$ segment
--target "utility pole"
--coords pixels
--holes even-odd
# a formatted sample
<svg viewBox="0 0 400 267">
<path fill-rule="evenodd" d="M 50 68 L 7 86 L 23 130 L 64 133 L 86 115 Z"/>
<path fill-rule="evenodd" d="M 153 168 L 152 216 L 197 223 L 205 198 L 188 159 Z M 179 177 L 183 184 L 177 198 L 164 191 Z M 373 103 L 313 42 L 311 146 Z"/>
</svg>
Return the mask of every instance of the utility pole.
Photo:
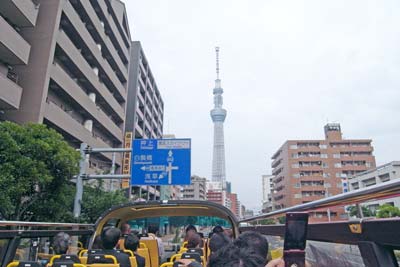
<svg viewBox="0 0 400 267">
<path fill-rule="evenodd" d="M 76 192 L 74 202 L 74 211 L 73 209 L 74 218 L 79 218 L 79 217 L 81 213 L 81 207 L 83 192 L 83 179 L 82 179 L 86 171 L 86 151 L 88 147 L 89 146 L 85 143 L 81 143 L 80 148 L 80 154 L 79 169 L 79 173 L 76 179 Z"/>
<path fill-rule="evenodd" d="M 74 202 L 74 208 L 73 210 L 74 218 L 79 218 L 81 214 L 81 210 L 83 191 L 83 180 L 92 179 L 123 179 L 130 178 L 131 174 L 114 174 L 115 170 L 115 153 L 131 152 L 132 148 L 93 148 L 89 147 L 87 143 L 81 143 L 80 150 L 79 173 L 76 177 L 76 192 Z M 111 170 L 112 174 L 100 174 L 98 175 L 86 174 L 87 162 L 86 155 L 93 153 L 113 153 L 112 168 Z"/>
</svg>

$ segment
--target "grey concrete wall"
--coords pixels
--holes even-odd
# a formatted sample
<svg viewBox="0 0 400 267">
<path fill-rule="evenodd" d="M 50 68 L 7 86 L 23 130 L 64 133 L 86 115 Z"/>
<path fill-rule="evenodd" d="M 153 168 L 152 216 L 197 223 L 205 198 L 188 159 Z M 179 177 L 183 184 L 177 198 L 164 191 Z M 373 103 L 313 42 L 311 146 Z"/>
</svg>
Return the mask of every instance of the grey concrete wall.
<svg viewBox="0 0 400 267">
<path fill-rule="evenodd" d="M 15 69 L 20 75 L 20 84 L 24 89 L 22 96 L 19 110 L 12 112 L 6 114 L 6 118 L 19 123 L 32 122 L 43 122 L 44 105 L 49 84 L 50 66 L 52 62 L 56 44 L 55 40 L 55 36 L 57 32 L 61 14 L 62 3 L 66 0 L 42 0 L 40 3 L 40 8 L 37 20 L 37 24 L 35 28 L 22 29 L 21 33 L 32 46 L 28 65 L 24 66 L 19 66 Z"/>
</svg>

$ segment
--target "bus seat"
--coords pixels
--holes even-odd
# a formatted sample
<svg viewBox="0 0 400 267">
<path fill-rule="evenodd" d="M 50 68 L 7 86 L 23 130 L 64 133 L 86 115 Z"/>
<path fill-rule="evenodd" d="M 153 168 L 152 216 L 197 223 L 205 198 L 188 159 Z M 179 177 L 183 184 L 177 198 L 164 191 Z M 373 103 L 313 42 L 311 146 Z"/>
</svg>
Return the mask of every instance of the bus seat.
<svg viewBox="0 0 400 267">
<path fill-rule="evenodd" d="M 147 245 L 145 243 L 141 242 L 139 244 L 139 248 L 147 248 Z"/>
<path fill-rule="evenodd" d="M 177 253 L 177 254 L 181 254 L 187 251 L 187 248 L 183 248 L 183 246 Z"/>
<path fill-rule="evenodd" d="M 182 247 L 186 248 L 186 247 L 188 243 L 189 242 L 185 241 L 182 243 Z"/>
<path fill-rule="evenodd" d="M 191 253 L 198 253 L 200 256 L 204 256 L 204 252 L 202 248 L 190 248 L 186 250 L 186 252 Z"/>
<path fill-rule="evenodd" d="M 53 263 L 52 267 L 87 267 L 84 265 L 79 263 L 67 262 L 56 262 L 54 263 Z"/>
<path fill-rule="evenodd" d="M 87 249 L 83 249 L 79 252 L 78 256 L 81 257 L 83 257 L 86 253 L 87 255 L 88 250 Z"/>
<path fill-rule="evenodd" d="M 56 262 L 64 262 L 81 263 L 80 259 L 77 255 L 73 255 L 65 254 L 63 255 L 55 255 L 50 259 L 49 266 L 51 266 Z"/>
<path fill-rule="evenodd" d="M 151 264 L 149 251 L 147 247 L 145 248 L 138 248 L 137 250 L 137 254 L 144 258 L 145 258 L 145 267 L 151 267 Z"/>
<path fill-rule="evenodd" d="M 181 255 L 181 259 L 193 259 L 200 263 L 204 262 L 203 261 L 201 257 L 198 253 L 188 253 L 186 252 Z"/>
<path fill-rule="evenodd" d="M 174 263 L 172 262 L 167 262 L 163 263 L 160 267 L 172 267 Z"/>
<path fill-rule="evenodd" d="M 147 247 L 149 251 L 151 267 L 159 267 L 159 257 L 158 248 L 158 244 L 156 239 L 144 239 L 140 241 L 141 243 L 143 242 Z"/>
<path fill-rule="evenodd" d="M 177 253 L 179 254 L 175 254 L 171 256 L 170 261 L 170 262 L 174 262 L 175 261 L 181 259 L 182 253 Z"/>
<path fill-rule="evenodd" d="M 35 261 L 12 261 L 14 262 L 10 262 L 7 266 L 8 267 L 41 267 L 40 263 Z"/>
<path fill-rule="evenodd" d="M 95 264 L 118 264 L 118 262 L 115 256 L 111 255 L 97 254 L 89 254 L 88 257 L 87 263 L 88 265 Z"/>
</svg>

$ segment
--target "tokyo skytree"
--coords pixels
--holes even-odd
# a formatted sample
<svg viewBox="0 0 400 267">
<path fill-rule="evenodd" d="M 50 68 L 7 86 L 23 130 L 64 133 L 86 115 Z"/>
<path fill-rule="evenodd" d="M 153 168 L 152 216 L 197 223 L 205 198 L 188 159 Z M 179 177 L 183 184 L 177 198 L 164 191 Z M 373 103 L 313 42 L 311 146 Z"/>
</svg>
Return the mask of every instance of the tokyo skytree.
<svg viewBox="0 0 400 267">
<path fill-rule="evenodd" d="M 213 150 L 212 173 L 212 182 L 221 182 L 223 189 L 225 186 L 226 177 L 225 170 L 225 158 L 224 135 L 224 129 L 223 125 L 227 114 L 226 110 L 222 108 L 223 102 L 223 96 L 222 98 L 223 91 L 219 77 L 219 47 L 216 47 L 216 70 L 217 78 L 215 81 L 215 88 L 213 89 L 214 101 L 214 108 L 210 112 L 211 117 L 214 124 L 214 139 Z"/>
</svg>

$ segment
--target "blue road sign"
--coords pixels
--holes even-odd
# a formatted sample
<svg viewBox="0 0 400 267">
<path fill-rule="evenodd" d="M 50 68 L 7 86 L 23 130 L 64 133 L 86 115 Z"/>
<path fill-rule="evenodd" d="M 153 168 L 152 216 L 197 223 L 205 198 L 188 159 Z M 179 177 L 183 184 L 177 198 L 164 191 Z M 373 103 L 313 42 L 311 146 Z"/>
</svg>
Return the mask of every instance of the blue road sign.
<svg viewBox="0 0 400 267">
<path fill-rule="evenodd" d="M 132 166 L 131 185 L 186 185 L 190 184 L 191 166 L 191 139 L 137 139 L 133 141 L 132 162 Z"/>
</svg>

